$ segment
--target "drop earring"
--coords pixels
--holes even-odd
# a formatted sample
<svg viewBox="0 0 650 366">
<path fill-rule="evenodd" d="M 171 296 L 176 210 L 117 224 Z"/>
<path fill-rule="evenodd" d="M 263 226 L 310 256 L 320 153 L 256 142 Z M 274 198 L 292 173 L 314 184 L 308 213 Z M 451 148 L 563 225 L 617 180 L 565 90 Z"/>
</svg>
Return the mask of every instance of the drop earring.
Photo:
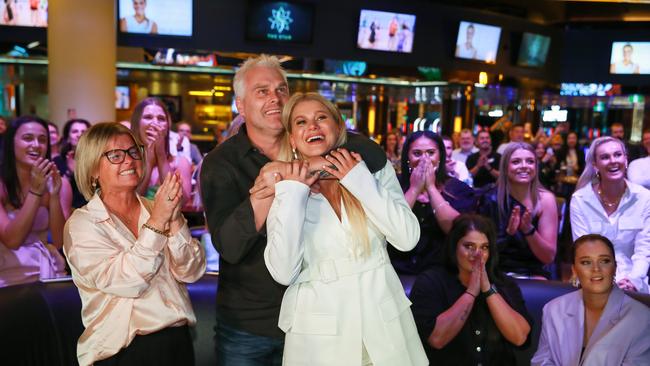
<svg viewBox="0 0 650 366">
<path fill-rule="evenodd" d="M 295 148 L 292 148 L 292 155 L 294 160 L 298 160 L 298 156 L 297 152 Z"/>
<path fill-rule="evenodd" d="M 580 282 L 578 278 L 576 277 L 578 276 L 571 278 L 571 283 L 573 287 L 578 288 L 580 287 Z"/>
</svg>

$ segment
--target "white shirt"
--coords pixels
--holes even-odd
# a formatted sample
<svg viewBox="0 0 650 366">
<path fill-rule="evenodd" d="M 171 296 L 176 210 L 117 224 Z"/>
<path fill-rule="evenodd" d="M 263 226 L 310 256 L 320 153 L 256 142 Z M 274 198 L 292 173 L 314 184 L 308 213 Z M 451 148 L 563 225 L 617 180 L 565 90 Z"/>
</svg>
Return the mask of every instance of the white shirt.
<svg viewBox="0 0 650 366">
<path fill-rule="evenodd" d="M 146 18 L 142 23 L 138 23 L 134 16 L 129 16 L 124 18 L 126 21 L 126 31 L 130 33 L 151 33 L 152 27 L 153 27 L 153 23 L 150 19 Z"/>
<path fill-rule="evenodd" d="M 418 335 L 408 299 L 387 254 L 387 240 L 399 250 L 408 251 L 416 245 L 420 234 L 418 221 L 406 201 L 390 162 L 379 172 L 372 175 L 361 161 L 340 182 L 362 205 L 367 217 L 367 230 L 371 252 L 366 256 L 354 252 L 355 245 L 345 208 L 342 204 L 340 220 L 323 194 L 311 194 L 309 187 L 302 183 L 288 180 L 278 182 L 275 186 L 275 197 L 267 219 L 267 244 L 264 254 L 265 263 L 271 275 L 277 282 L 289 286 L 283 298 L 278 325 L 286 333 L 283 365 L 362 365 L 363 346 L 375 366 L 412 365 L 427 365 L 428 361 Z"/>
<path fill-rule="evenodd" d="M 178 152 L 177 146 L 180 135 L 174 131 L 170 131 L 169 134 L 170 154 L 173 156 L 177 156 L 179 155 L 185 157 L 192 164 L 190 142 L 188 138 L 184 138 L 181 144 L 182 148 L 182 151 Z"/>
<path fill-rule="evenodd" d="M 611 216 L 607 215 L 590 183 L 575 192 L 572 197 L 570 207 L 570 216 L 573 238 L 575 240 L 584 234 L 597 233 L 605 236 L 611 240 L 614 246 L 617 265 L 616 279 L 628 278 L 639 292 L 649 293 L 647 272 L 650 264 L 650 191 L 630 181 L 626 181 L 627 187 L 616 210 Z"/>
<path fill-rule="evenodd" d="M 465 163 L 469 155 L 470 155 L 479 151 L 479 150 L 476 146 L 472 146 L 471 150 L 467 152 L 464 151 L 460 148 L 453 150 L 452 155 L 452 159 Z"/>
<path fill-rule="evenodd" d="M 648 332 L 650 325 L 650 308 L 626 295 L 615 286 L 611 292 L 604 310 L 585 348 L 582 363 L 579 363 L 584 334 L 584 324 L 585 314 L 582 290 L 572 292 L 554 299 L 547 303 L 543 308 L 542 330 L 538 348 L 531 361 L 531 366 L 619 366 L 650 366 L 650 336 Z"/>
<path fill-rule="evenodd" d="M 646 157 L 633 160 L 629 165 L 627 173 L 629 180 L 646 188 L 650 190 L 650 156 Z"/>
</svg>

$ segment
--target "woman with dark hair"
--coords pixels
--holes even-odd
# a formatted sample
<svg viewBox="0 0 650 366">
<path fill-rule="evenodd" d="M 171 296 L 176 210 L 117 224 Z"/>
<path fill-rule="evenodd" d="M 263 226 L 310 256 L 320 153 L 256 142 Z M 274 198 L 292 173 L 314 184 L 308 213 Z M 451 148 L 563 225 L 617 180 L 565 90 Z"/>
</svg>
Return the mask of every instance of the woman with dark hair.
<svg viewBox="0 0 650 366">
<path fill-rule="evenodd" d="M 533 147 L 526 143 L 512 142 L 505 150 L 500 163 L 500 173 L 496 187 L 484 194 L 478 211 L 485 216 L 495 219 L 497 224 L 497 243 L 500 259 L 500 270 L 512 277 L 534 279 L 549 279 L 551 274 L 543 267 L 553 261 L 556 253 L 558 228 L 558 213 L 555 196 L 541 185 L 538 178 L 538 161 Z"/>
<path fill-rule="evenodd" d="M 151 199 L 164 178 L 169 173 L 178 172 L 181 178 L 184 204 L 188 202 L 191 196 L 191 163 L 186 159 L 180 156 L 174 157 L 170 152 L 169 133 L 172 120 L 166 106 L 157 98 L 149 97 L 141 101 L 134 109 L 131 119 L 131 129 L 134 134 L 145 146 L 148 158 L 143 182 L 139 189 L 139 193 Z"/>
<path fill-rule="evenodd" d="M 386 138 L 382 140 L 382 146 L 386 154 L 387 158 L 391 163 L 396 172 L 397 176 L 399 177 L 401 173 L 401 168 L 400 153 L 401 155 L 400 138 L 397 132 L 390 132 L 386 134 Z"/>
<path fill-rule="evenodd" d="M 450 230 L 452 222 L 461 212 L 469 212 L 475 207 L 474 193 L 472 189 L 464 183 L 448 175 L 446 171 L 446 152 L 442 137 L 430 131 L 419 131 L 409 135 L 403 146 L 401 162 L 402 166 L 401 185 L 407 201 L 419 221 L 421 234 L 417 245 L 412 251 L 402 252 L 389 248 L 389 253 L 392 262 L 397 272 L 407 274 L 418 274 L 433 264 L 439 264 L 442 260 L 442 243 L 446 234 Z"/>
<path fill-rule="evenodd" d="M 578 144 L 578 138 L 577 133 L 572 131 L 567 134 L 566 140 L 564 145 L 558 154 L 556 170 L 559 170 L 560 174 L 559 179 L 559 195 L 569 200 L 575 189 L 578 179 L 585 167 L 585 156 L 584 151 Z"/>
<path fill-rule="evenodd" d="M 648 293 L 650 289 L 648 282 L 648 271 L 650 264 L 650 192 L 643 187 L 626 180 L 627 156 L 624 142 L 616 138 L 606 136 L 595 139 L 587 152 L 585 169 L 577 183 L 576 190 L 571 199 L 570 210 L 571 229 L 574 239 L 589 233 L 599 233 L 609 238 L 613 242 L 616 253 L 616 283 L 624 290 Z"/>
<path fill-rule="evenodd" d="M 597 234 L 588 234 L 578 238 L 573 245 L 572 260 L 572 269 L 575 285 L 581 289 L 554 299 L 545 305 L 543 310 L 542 331 L 537 351 L 531 361 L 531 365 L 544 366 L 605 365 L 609 366 L 626 365 L 648 365 L 650 361 L 650 338 L 647 333 L 650 326 L 650 311 L 647 306 L 629 297 L 615 285 L 615 275 L 617 268 L 614 245 L 607 237 Z"/>
<path fill-rule="evenodd" d="M 478 215 L 464 214 L 455 219 L 446 240 L 444 265 L 431 268 L 419 275 L 411 291 L 412 311 L 428 357 L 436 365 L 516 365 L 513 348 L 526 344 L 531 327 L 519 286 L 498 271 L 498 252 L 494 227 L 491 221 Z"/>
<path fill-rule="evenodd" d="M 70 213 L 71 190 L 67 181 L 62 179 L 53 163 L 49 160 L 50 156 L 49 136 L 47 122 L 37 117 L 25 116 L 13 120 L 6 134 L 0 184 L 0 287 L 37 281 L 41 278 L 51 278 L 64 274 L 64 261 L 57 251 L 63 245 L 63 226 Z M 52 245 L 48 243 L 48 230 L 51 235 Z"/>
<path fill-rule="evenodd" d="M 52 159 L 59 171 L 61 176 L 68 180 L 72 189 L 72 208 L 78 208 L 86 204 L 87 202 L 79 190 L 74 179 L 75 159 L 75 150 L 80 138 L 91 125 L 86 119 L 71 119 L 66 122 L 63 129 L 63 136 L 59 144 L 59 155 Z"/>
</svg>

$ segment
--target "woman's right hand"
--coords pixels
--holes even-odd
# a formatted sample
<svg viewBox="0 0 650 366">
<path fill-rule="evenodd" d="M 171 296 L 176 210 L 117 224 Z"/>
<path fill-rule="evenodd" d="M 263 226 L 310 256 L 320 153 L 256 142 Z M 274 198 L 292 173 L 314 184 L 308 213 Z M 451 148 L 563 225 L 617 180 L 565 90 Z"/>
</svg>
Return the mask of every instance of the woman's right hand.
<svg viewBox="0 0 650 366">
<path fill-rule="evenodd" d="M 42 195 L 45 191 L 48 178 L 51 176 L 53 169 L 57 169 L 54 163 L 44 158 L 39 157 L 34 164 L 31 169 L 30 176 L 31 177 L 30 184 L 30 190 L 38 194 Z"/>
<path fill-rule="evenodd" d="M 319 178 L 319 174 L 310 174 L 309 169 L 309 162 L 299 160 L 295 160 L 288 164 L 286 171 L 283 177 L 282 176 L 283 180 L 292 180 L 300 182 L 310 187 Z"/>
<path fill-rule="evenodd" d="M 482 276 L 483 270 L 485 266 L 480 258 L 475 258 L 467 289 L 466 291 L 475 296 L 475 299 L 479 295 L 481 288 Z"/>
<path fill-rule="evenodd" d="M 424 159 L 421 159 L 418 163 L 416 167 L 412 171 L 410 177 L 410 187 L 416 190 L 418 194 L 423 192 L 425 189 L 425 184 L 426 180 L 425 173 L 425 168 Z"/>
<path fill-rule="evenodd" d="M 155 194 L 153 207 L 149 222 L 156 228 L 163 231 L 169 229 L 169 223 L 177 207 L 180 206 L 182 198 L 182 192 L 180 178 L 175 174 L 167 174 L 165 178 Z"/>
<path fill-rule="evenodd" d="M 508 225 L 506 229 L 507 234 L 512 236 L 515 235 L 521 223 L 521 213 L 520 208 L 519 206 L 515 206 L 512 211 L 510 217 L 508 221 Z"/>
</svg>

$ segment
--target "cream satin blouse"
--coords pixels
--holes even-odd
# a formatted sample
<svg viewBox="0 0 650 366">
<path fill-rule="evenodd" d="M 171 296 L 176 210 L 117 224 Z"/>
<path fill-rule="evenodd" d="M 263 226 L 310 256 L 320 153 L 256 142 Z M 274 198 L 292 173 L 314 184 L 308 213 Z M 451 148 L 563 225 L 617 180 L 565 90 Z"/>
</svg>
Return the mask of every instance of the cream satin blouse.
<svg viewBox="0 0 650 366">
<path fill-rule="evenodd" d="M 110 357 L 129 345 L 135 336 L 152 333 L 171 326 L 192 325 L 197 321 L 184 283 L 194 282 L 202 276 L 206 268 L 205 253 L 199 242 L 191 237 L 187 224 L 173 236 L 168 238 L 141 226 L 149 219 L 152 202 L 140 197 L 141 209 L 139 220 L 139 231 L 137 239 L 118 218 L 110 214 L 97 194 L 83 207 L 75 210 L 65 225 L 64 234 L 64 250 L 71 269 L 74 282 L 78 288 L 82 302 L 82 318 L 85 329 L 78 342 L 77 356 L 81 366 Z"/>
</svg>

